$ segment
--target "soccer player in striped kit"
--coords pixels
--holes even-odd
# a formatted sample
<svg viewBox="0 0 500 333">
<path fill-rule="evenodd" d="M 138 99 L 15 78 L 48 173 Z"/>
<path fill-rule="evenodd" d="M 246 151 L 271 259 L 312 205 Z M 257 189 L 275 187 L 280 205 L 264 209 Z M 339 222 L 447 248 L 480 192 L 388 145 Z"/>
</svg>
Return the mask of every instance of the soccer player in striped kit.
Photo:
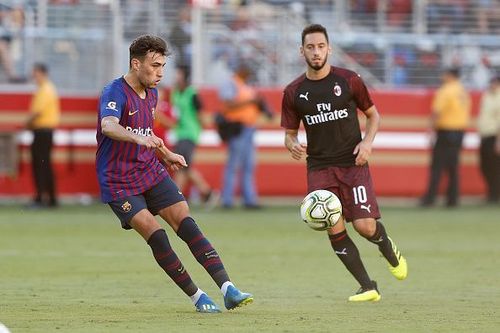
<svg viewBox="0 0 500 333">
<path fill-rule="evenodd" d="M 283 96 L 281 125 L 285 130 L 285 145 L 294 159 L 299 160 L 307 154 L 307 175 L 308 191 L 323 189 L 331 191 L 339 197 L 343 207 L 343 215 L 337 224 L 328 230 L 329 240 L 335 253 L 361 286 L 357 293 L 349 297 L 349 301 L 378 301 L 381 297 L 375 281 L 371 280 L 363 265 L 358 249 L 347 233 L 344 222 L 352 222 L 355 230 L 369 241 L 377 245 L 382 255 L 386 258 L 390 272 L 400 281 L 407 277 L 407 264 L 405 259 L 387 234 L 383 224 L 379 221 L 380 215 L 367 162 L 370 156 L 372 143 L 378 128 L 380 117 L 361 78 L 355 73 L 346 69 L 330 66 L 327 62 L 331 50 L 326 29 L 320 25 L 314 24 L 303 29 L 301 52 L 307 64 L 307 71 L 296 79 L 286 87 Z M 358 118 L 357 109 L 361 110 L 367 118 L 365 135 L 362 139 Z M 307 145 L 298 141 L 298 131 L 301 121 L 304 126 L 307 137 Z"/>
<path fill-rule="evenodd" d="M 108 204 L 119 219 L 123 229 L 133 229 L 147 241 L 158 264 L 177 285 L 190 297 L 198 312 L 209 313 L 221 312 L 218 306 L 194 283 L 172 248 L 166 233 L 154 216 L 159 215 L 188 246 L 197 260 L 206 270 L 219 287 L 224 297 L 225 306 L 228 310 L 253 302 L 252 294 L 240 292 L 231 282 L 218 254 L 202 233 L 190 214 L 189 208 L 184 197 L 170 177 L 166 169 L 156 155 L 159 154 L 167 166 L 175 170 L 187 166 L 183 157 L 168 150 L 161 139 L 152 132 L 155 109 L 158 101 L 158 93 L 156 88 L 163 76 L 164 68 L 169 51 L 164 40 L 156 36 L 144 35 L 134 40 L 130 46 L 129 70 L 127 74 L 110 82 L 103 90 L 100 98 L 97 128 L 97 143 L 96 166 L 102 201 Z"/>
</svg>

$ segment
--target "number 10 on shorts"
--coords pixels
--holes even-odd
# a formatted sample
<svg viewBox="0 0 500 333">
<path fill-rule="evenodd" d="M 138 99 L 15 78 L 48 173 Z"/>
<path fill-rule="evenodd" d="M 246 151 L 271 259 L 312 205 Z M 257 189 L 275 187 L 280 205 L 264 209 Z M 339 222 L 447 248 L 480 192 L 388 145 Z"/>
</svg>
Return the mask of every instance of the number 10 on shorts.
<svg viewBox="0 0 500 333">
<path fill-rule="evenodd" d="M 367 201 L 367 194 L 365 186 L 361 185 L 360 186 L 354 187 L 353 186 L 353 191 L 354 201 L 355 205 L 358 205 L 360 203 L 366 203 Z"/>
</svg>

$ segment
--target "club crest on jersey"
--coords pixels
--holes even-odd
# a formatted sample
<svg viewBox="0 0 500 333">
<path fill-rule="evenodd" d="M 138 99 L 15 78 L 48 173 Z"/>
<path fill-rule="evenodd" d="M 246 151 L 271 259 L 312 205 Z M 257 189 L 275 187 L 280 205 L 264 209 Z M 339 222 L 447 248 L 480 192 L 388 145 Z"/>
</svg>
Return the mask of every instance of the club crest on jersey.
<svg viewBox="0 0 500 333">
<path fill-rule="evenodd" d="M 336 83 L 333 90 L 335 95 L 336 96 L 340 96 L 342 92 L 341 87 L 337 84 Z"/>
<path fill-rule="evenodd" d="M 121 207 L 125 213 L 131 212 L 129 211 L 132 209 L 132 205 L 127 201 L 124 203 L 123 203 Z"/>
<path fill-rule="evenodd" d="M 153 118 L 154 120 L 155 118 L 155 110 L 154 106 L 151 110 Z"/>
</svg>

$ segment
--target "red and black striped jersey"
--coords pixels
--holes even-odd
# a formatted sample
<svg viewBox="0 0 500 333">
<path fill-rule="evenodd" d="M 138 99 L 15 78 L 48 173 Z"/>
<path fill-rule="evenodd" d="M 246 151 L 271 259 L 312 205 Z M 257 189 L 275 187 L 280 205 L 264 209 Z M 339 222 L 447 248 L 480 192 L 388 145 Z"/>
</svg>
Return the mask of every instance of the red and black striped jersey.
<svg viewBox="0 0 500 333">
<path fill-rule="evenodd" d="M 302 120 L 306 132 L 307 140 L 307 165 L 309 169 L 318 169 L 330 166 L 355 166 L 355 156 L 352 151 L 361 140 L 361 132 L 357 114 L 357 109 L 365 111 L 374 105 L 362 79 L 354 72 L 346 69 L 331 66 L 330 72 L 325 78 L 318 80 L 309 80 L 304 73 L 285 88 L 282 103 L 281 126 L 287 129 L 298 129 Z"/>
</svg>

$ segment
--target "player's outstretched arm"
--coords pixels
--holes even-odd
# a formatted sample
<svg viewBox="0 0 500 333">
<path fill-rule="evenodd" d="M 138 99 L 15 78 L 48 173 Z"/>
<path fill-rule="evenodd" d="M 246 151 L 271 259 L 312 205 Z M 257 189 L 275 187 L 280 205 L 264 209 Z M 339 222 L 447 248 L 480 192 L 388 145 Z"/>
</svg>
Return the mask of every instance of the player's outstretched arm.
<svg viewBox="0 0 500 333">
<path fill-rule="evenodd" d="M 163 140 L 159 138 L 154 135 L 150 136 L 142 136 L 135 134 L 130 131 L 126 130 L 123 126 L 119 124 L 119 118 L 112 116 L 109 116 L 102 118 L 101 123 L 102 133 L 112 139 L 119 141 L 123 141 L 130 142 L 145 146 L 148 148 L 157 148 L 164 145 Z"/>
<path fill-rule="evenodd" d="M 295 160 L 300 160 L 306 153 L 306 151 L 307 145 L 299 142 L 298 139 L 298 129 L 286 129 L 285 132 L 285 145 L 287 149 L 288 149 L 292 156 Z"/>
<path fill-rule="evenodd" d="M 356 157 L 355 164 L 359 166 L 366 164 L 371 154 L 372 148 L 372 144 L 374 140 L 379 127 L 380 121 L 380 116 L 375 106 L 372 106 L 364 112 L 367 118 L 366 123 L 366 129 L 364 137 L 360 143 L 355 147 L 353 153 Z"/>
</svg>

